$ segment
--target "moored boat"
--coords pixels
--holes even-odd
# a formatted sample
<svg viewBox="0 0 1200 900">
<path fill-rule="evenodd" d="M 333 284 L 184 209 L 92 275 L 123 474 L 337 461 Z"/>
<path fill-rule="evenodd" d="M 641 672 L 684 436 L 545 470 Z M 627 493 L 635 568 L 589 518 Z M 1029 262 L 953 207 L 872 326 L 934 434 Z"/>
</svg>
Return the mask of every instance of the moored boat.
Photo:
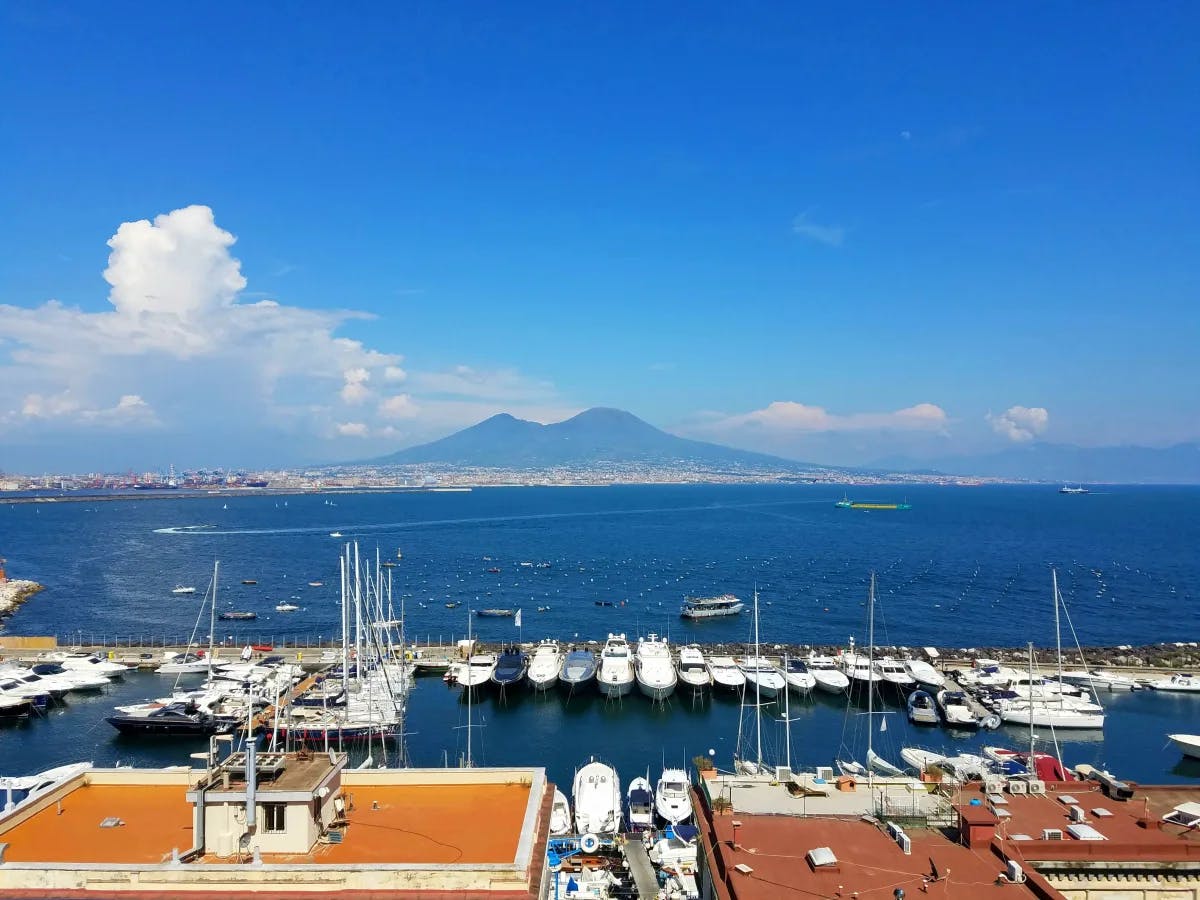
<svg viewBox="0 0 1200 900">
<path fill-rule="evenodd" d="M 476 616 L 484 617 L 511 618 L 515 616 L 516 611 L 512 609 L 494 608 L 480 609 L 475 611 Z"/>
<path fill-rule="evenodd" d="M 940 720 L 939 714 L 933 697 L 925 691 L 919 689 L 913 691 L 909 696 L 907 702 L 907 713 L 910 723 L 924 725 L 938 725 Z"/>
<path fill-rule="evenodd" d="M 572 819 L 570 806 L 566 796 L 560 789 L 556 788 L 552 806 L 549 827 L 551 836 L 562 836 L 571 833 Z"/>
<path fill-rule="evenodd" d="M 981 723 L 979 718 L 972 709 L 965 694 L 961 692 L 943 689 L 935 695 L 937 706 L 944 722 L 949 728 L 972 729 L 978 729 Z"/>
<path fill-rule="evenodd" d="M 667 642 L 651 632 L 647 637 L 638 641 L 635 662 L 635 677 L 639 690 L 652 701 L 663 701 L 674 692 L 678 679 Z"/>
<path fill-rule="evenodd" d="M 601 692 L 610 699 L 622 697 L 630 693 L 635 681 L 635 674 L 633 657 L 624 634 L 610 634 L 602 651 L 596 675 L 597 683 Z"/>
<path fill-rule="evenodd" d="M 573 798 L 577 833 L 583 835 L 614 835 L 620 830 L 622 821 L 620 780 L 614 768 L 593 759 L 576 772 L 573 784 Z"/>
<path fill-rule="evenodd" d="M 672 826 L 686 821 L 692 816 L 692 807 L 689 797 L 687 772 L 680 769 L 664 769 L 656 787 L 655 798 L 655 808 L 660 818 Z"/>
<path fill-rule="evenodd" d="M 714 687 L 730 690 L 739 691 L 745 686 L 745 676 L 734 660 L 728 656 L 708 657 L 706 665 Z"/>
<path fill-rule="evenodd" d="M 1147 687 L 1160 691 L 1184 693 L 1200 693 L 1200 679 L 1189 673 L 1179 673 L 1169 677 L 1150 681 Z"/>
<path fill-rule="evenodd" d="M 654 825 L 654 797 L 651 785 L 646 777 L 638 776 L 630 782 L 627 792 L 627 821 L 631 831 L 646 831 L 652 829 Z"/>
<path fill-rule="evenodd" d="M 544 640 L 537 645 L 530 659 L 527 672 L 527 677 L 532 687 L 537 691 L 545 691 L 550 689 L 558 680 L 562 662 L 562 655 L 559 643 L 553 640 Z"/>
<path fill-rule="evenodd" d="M 697 646 L 689 645 L 680 649 L 677 669 L 679 681 L 684 685 L 698 691 L 710 687 L 712 680 L 703 653 Z"/>
<path fill-rule="evenodd" d="M 217 618 L 221 620 L 232 621 L 247 621 L 257 619 L 257 613 L 250 611 L 227 611 L 219 614 Z"/>
<path fill-rule="evenodd" d="M 1192 758 L 1200 759 L 1200 735 L 1178 734 L 1170 734 L 1166 737 L 1185 755 Z"/>
<path fill-rule="evenodd" d="M 798 658 L 787 658 L 784 663 L 783 670 L 783 675 L 787 683 L 788 688 L 797 693 L 804 695 L 809 694 L 816 685 L 816 677 L 809 671 L 805 662 Z"/>
<path fill-rule="evenodd" d="M 590 650 L 579 648 L 571 648 L 563 657 L 559 677 L 559 684 L 569 690 L 574 690 L 593 681 L 596 677 L 597 665 L 596 654 Z"/>
<path fill-rule="evenodd" d="M 503 650 L 498 657 L 490 678 L 491 683 L 503 690 L 518 684 L 524 679 L 528 666 L 528 657 L 519 646 L 511 645 Z"/>
<path fill-rule="evenodd" d="M 832 657 L 810 653 L 805 662 L 809 671 L 814 677 L 817 688 L 826 692 L 835 694 L 845 692 L 849 686 L 849 678 L 837 668 L 837 663 Z"/>
</svg>

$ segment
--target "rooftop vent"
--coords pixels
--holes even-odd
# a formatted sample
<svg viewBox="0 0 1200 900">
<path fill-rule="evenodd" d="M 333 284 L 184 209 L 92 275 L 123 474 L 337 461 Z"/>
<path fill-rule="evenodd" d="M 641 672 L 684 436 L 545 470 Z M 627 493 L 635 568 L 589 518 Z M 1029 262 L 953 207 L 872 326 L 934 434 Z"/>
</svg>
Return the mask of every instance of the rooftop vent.
<svg viewBox="0 0 1200 900">
<path fill-rule="evenodd" d="M 838 864 L 837 858 L 830 847 L 818 847 L 807 851 L 806 858 L 813 869 L 827 868 L 836 868 Z"/>
<path fill-rule="evenodd" d="M 1063 832 L 1061 829 L 1053 828 L 1047 828 L 1042 830 L 1042 839 L 1046 841 L 1063 841 Z"/>
<path fill-rule="evenodd" d="M 121 826 L 125 824 L 119 817 L 114 816 L 110 816 L 103 819 L 100 823 L 100 828 L 113 828 Z"/>
</svg>

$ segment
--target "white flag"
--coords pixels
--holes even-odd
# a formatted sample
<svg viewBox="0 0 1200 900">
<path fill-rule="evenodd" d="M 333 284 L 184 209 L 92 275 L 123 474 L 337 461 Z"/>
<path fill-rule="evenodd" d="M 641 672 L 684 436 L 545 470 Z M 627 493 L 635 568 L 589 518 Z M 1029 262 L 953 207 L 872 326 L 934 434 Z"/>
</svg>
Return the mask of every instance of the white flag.
<svg viewBox="0 0 1200 900">
<path fill-rule="evenodd" d="M 517 610 L 514 620 L 514 625 L 520 629 L 522 622 L 522 615 L 521 608 Z"/>
<path fill-rule="evenodd" d="M 880 732 L 887 732 L 887 718 L 881 718 Z"/>
</svg>

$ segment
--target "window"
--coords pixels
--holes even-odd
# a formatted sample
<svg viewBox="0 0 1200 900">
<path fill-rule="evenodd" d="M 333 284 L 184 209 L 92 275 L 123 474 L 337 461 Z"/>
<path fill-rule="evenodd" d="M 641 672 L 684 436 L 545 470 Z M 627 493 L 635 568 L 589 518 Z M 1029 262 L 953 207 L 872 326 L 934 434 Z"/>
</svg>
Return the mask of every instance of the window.
<svg viewBox="0 0 1200 900">
<path fill-rule="evenodd" d="M 286 804 L 282 803 L 267 803 L 262 806 L 263 812 L 263 825 L 265 833 L 282 833 L 286 830 L 285 822 Z"/>
</svg>

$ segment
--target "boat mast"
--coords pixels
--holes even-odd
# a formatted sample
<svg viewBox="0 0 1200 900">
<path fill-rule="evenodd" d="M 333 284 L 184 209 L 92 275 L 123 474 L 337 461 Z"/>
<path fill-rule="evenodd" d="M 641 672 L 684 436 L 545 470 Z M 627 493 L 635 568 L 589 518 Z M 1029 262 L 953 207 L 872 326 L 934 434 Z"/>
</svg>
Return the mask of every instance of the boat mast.
<svg viewBox="0 0 1200 900">
<path fill-rule="evenodd" d="M 791 772 L 790 755 L 790 687 L 787 681 L 788 661 L 788 657 L 785 651 L 783 659 L 783 668 L 785 703 L 784 713 L 785 721 L 785 760 L 789 773 Z"/>
<path fill-rule="evenodd" d="M 474 652 L 472 640 L 472 626 L 471 611 L 468 607 L 468 640 L 467 647 L 468 657 L 466 662 L 468 719 L 467 730 L 467 749 L 465 763 L 466 768 L 473 768 L 472 753 L 472 718 L 473 704 L 471 664 L 471 656 Z"/>
<path fill-rule="evenodd" d="M 1062 685 L 1062 659 L 1060 613 L 1060 597 L 1057 582 L 1057 576 L 1056 569 L 1052 567 L 1052 581 L 1054 600 L 1057 661 L 1059 706 L 1063 706 L 1063 699 L 1061 691 Z"/>
<path fill-rule="evenodd" d="M 873 792 L 873 768 L 871 764 L 873 757 L 873 705 L 874 683 L 874 616 L 875 594 L 875 574 L 872 570 L 870 577 L 868 636 L 869 640 L 868 657 L 869 662 L 867 682 L 868 702 L 868 737 L 867 768 L 868 788 Z"/>
<path fill-rule="evenodd" d="M 761 773 L 762 767 L 761 714 L 761 680 L 762 674 L 760 665 L 759 622 L 759 613 L 757 585 L 755 583 L 754 596 L 754 622 L 755 648 L 754 663 L 756 700 L 755 707 L 756 735 L 756 773 Z"/>
<path fill-rule="evenodd" d="M 1031 692 L 1031 697 L 1027 704 L 1029 719 L 1029 755 L 1027 767 L 1031 775 L 1036 776 L 1035 759 L 1035 749 L 1034 714 Z M 1034 661 L 1034 652 L 1032 641 L 1028 643 L 1029 673 L 1030 686 L 1032 691 Z"/>
<path fill-rule="evenodd" d="M 340 558 L 341 592 L 342 656 L 342 686 L 344 695 L 349 699 L 349 683 L 348 668 L 349 658 L 348 635 L 347 584 L 348 579 L 347 566 L 348 549 Z"/>
<path fill-rule="evenodd" d="M 212 660 L 214 645 L 215 617 L 215 612 L 217 601 L 217 590 L 219 566 L 219 560 L 214 560 L 214 569 L 211 600 L 210 611 L 210 620 L 209 643 L 207 658 L 208 664 L 207 676 L 210 682 L 212 678 Z"/>
</svg>

